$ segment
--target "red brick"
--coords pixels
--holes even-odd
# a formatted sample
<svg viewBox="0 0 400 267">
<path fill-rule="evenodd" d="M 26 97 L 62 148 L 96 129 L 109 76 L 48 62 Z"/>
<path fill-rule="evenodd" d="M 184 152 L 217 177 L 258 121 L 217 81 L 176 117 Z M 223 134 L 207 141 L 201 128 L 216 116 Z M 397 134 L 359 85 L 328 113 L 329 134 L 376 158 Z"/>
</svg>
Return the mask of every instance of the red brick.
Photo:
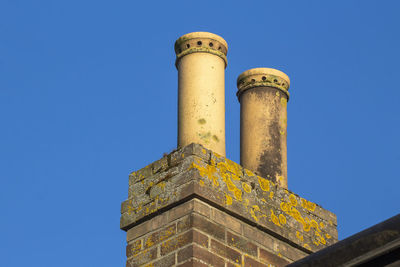
<svg viewBox="0 0 400 267">
<path fill-rule="evenodd" d="M 245 256 L 244 261 L 244 267 L 265 267 L 266 265 L 253 259 L 249 257 Z"/>
<path fill-rule="evenodd" d="M 285 266 L 289 264 L 290 263 L 286 260 L 270 252 L 260 248 L 259 252 L 259 256 L 260 260 L 268 264 L 271 264 L 275 266 Z"/>
<path fill-rule="evenodd" d="M 149 249 L 145 250 L 138 254 L 137 254 L 130 258 L 128 258 L 127 265 L 129 267 L 134 267 L 142 265 L 147 263 L 157 258 L 157 248 L 152 248 L 154 249 Z"/>
<path fill-rule="evenodd" d="M 211 250 L 219 255 L 232 261 L 238 264 L 241 264 L 241 254 L 238 252 L 232 249 L 217 241 L 212 239 L 211 242 Z"/>
<path fill-rule="evenodd" d="M 178 262 L 182 262 L 191 258 L 195 258 L 213 266 L 223 266 L 225 265 L 225 261 L 220 257 L 194 244 L 192 244 L 178 252 Z"/>
<path fill-rule="evenodd" d="M 227 244 L 232 247 L 236 248 L 241 251 L 245 252 L 250 255 L 257 257 L 257 246 L 251 242 L 244 238 L 240 236 L 234 234 L 228 231 L 227 234 Z"/>
</svg>

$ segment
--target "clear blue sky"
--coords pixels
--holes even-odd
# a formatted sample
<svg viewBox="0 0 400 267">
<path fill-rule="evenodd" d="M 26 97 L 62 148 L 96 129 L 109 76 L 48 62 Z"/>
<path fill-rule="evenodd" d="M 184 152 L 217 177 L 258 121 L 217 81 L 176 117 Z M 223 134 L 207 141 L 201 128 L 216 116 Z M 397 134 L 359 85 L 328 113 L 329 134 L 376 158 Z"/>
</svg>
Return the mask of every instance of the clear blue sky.
<svg viewBox="0 0 400 267">
<path fill-rule="evenodd" d="M 127 197 L 129 173 L 156 160 L 176 147 L 177 125 L 177 75 L 173 45 L 178 37 L 191 31 L 209 31 L 220 35 L 227 40 L 229 47 L 226 79 L 227 157 L 239 163 L 239 104 L 235 96 L 237 76 L 246 69 L 257 67 L 270 67 L 282 70 L 291 78 L 291 98 L 288 105 L 288 155 L 289 189 L 337 214 L 339 225 L 339 237 L 344 238 L 398 213 L 400 200 L 400 107 L 399 102 L 400 22 L 399 1 L 278 1 L 191 1 L 75 1 L 36 1 L 2 0 L 0 4 L 0 179 L 0 266 L 125 266 L 125 233 L 119 230 L 120 203 Z"/>
</svg>

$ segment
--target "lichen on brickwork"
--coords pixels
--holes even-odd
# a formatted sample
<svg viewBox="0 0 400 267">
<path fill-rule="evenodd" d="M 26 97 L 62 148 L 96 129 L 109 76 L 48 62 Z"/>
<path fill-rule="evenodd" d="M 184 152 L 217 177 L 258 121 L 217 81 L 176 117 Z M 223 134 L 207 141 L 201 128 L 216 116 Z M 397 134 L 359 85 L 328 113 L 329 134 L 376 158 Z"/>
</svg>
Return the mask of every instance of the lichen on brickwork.
<svg viewBox="0 0 400 267">
<path fill-rule="evenodd" d="M 241 202 L 246 193 L 251 193 L 251 188 L 246 182 L 242 182 L 242 190 L 235 185 L 232 181 L 232 177 L 235 180 L 241 180 L 242 175 L 240 170 L 235 163 L 222 161 L 215 165 L 215 161 L 210 163 L 212 164 L 201 167 L 194 162 L 190 168 L 195 168 L 199 170 L 200 176 L 209 178 L 208 180 L 213 181 L 212 185 L 217 185 L 218 176 L 222 177 L 222 180 L 225 184 L 228 191 L 224 191 L 226 198 L 226 205 L 232 205 L 233 198 L 229 195 L 233 192 L 234 199 Z M 299 206 L 297 198 L 294 194 L 290 194 L 286 189 L 285 192 L 289 197 L 289 201 L 287 202 L 282 201 L 280 206 L 285 213 L 293 218 L 302 225 L 302 230 L 305 232 L 310 232 L 311 228 L 315 229 L 314 235 L 312 241 L 314 245 L 326 244 L 325 239 L 319 234 L 320 230 L 317 222 L 313 219 L 307 217 L 303 217 L 299 211 L 295 207 Z M 243 203 L 252 218 L 258 223 L 260 217 L 264 218 L 268 218 L 268 214 L 263 213 L 258 205 L 249 206 L 247 197 Z M 279 227 L 283 227 L 287 221 L 286 216 L 282 214 L 274 214 L 274 210 L 270 208 L 269 220 Z M 264 191 L 270 191 L 270 183 L 274 184 L 265 178 L 257 177 L 260 188 Z M 301 198 L 301 206 L 309 211 L 314 211 L 316 206 L 315 204 L 306 200 Z M 248 175 L 253 175 L 250 171 L 247 170 L 244 172 Z M 265 198 L 262 198 L 264 203 L 266 203 Z M 270 201 L 273 197 L 273 194 L 271 194 Z"/>
<path fill-rule="evenodd" d="M 168 167 L 158 161 L 130 175 L 131 186 L 129 199 L 122 206 L 121 224 L 123 228 L 146 216 L 153 214 L 160 209 L 168 206 L 191 194 L 192 190 L 201 190 L 196 192 L 225 209 L 244 217 L 289 239 L 303 247 L 315 251 L 318 247 L 332 244 L 337 238 L 334 215 L 324 210 L 316 204 L 298 196 L 291 192 L 274 184 L 271 180 L 256 175 L 252 172 L 243 168 L 238 164 L 206 149 L 200 145 L 193 144 L 167 155 Z"/>
</svg>

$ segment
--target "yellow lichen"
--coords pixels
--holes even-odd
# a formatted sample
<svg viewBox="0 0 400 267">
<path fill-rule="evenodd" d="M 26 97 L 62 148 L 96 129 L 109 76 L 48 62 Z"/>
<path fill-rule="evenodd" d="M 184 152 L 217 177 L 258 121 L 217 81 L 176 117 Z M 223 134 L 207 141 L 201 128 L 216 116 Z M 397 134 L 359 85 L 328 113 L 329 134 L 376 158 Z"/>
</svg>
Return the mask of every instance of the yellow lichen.
<svg viewBox="0 0 400 267">
<path fill-rule="evenodd" d="M 301 235 L 299 231 L 296 231 L 296 237 L 303 242 L 304 238 L 302 234 Z"/>
<path fill-rule="evenodd" d="M 260 187 L 263 191 L 269 191 L 270 189 L 270 185 L 268 180 L 259 176 L 257 176 Z"/>
<path fill-rule="evenodd" d="M 311 220 L 310 223 L 311 227 L 315 228 L 319 233 L 321 231 L 318 226 L 318 224 L 315 220 Z"/>
<path fill-rule="evenodd" d="M 213 152 L 214 156 L 219 159 L 225 158 L 223 156 L 215 152 Z"/>
<path fill-rule="evenodd" d="M 258 219 L 256 215 L 255 214 L 254 209 L 250 209 L 250 213 L 254 220 L 257 221 L 258 221 Z"/>
<path fill-rule="evenodd" d="M 291 194 L 290 194 L 289 198 L 290 202 L 291 205 L 295 207 L 297 206 L 297 201 L 295 195 Z"/>
<path fill-rule="evenodd" d="M 242 191 L 236 188 L 235 187 L 234 195 L 237 200 L 241 201 L 242 199 Z"/>
<path fill-rule="evenodd" d="M 249 176 L 255 176 L 255 174 L 249 170 L 245 169 L 244 170 L 246 175 Z"/>
<path fill-rule="evenodd" d="M 307 243 L 303 245 L 303 247 L 309 250 L 311 250 L 311 248 Z"/>
<path fill-rule="evenodd" d="M 243 190 L 247 193 L 250 193 L 251 191 L 251 185 L 250 187 L 247 183 L 243 182 L 242 183 Z"/>
<path fill-rule="evenodd" d="M 149 237 L 151 238 L 148 238 L 145 244 L 146 244 L 146 247 L 150 247 L 154 245 L 154 243 L 151 239 L 153 238 Z"/>
<path fill-rule="evenodd" d="M 272 190 L 269 195 L 269 197 L 272 201 L 273 195 L 274 197 L 274 192 Z"/>
<path fill-rule="evenodd" d="M 226 184 L 229 191 L 234 191 L 236 188 L 235 184 L 231 181 L 229 177 L 228 178 L 227 180 L 226 178 Z"/>
<path fill-rule="evenodd" d="M 228 159 L 224 160 L 226 161 L 227 169 L 234 174 L 239 177 L 240 177 L 242 173 L 242 169 L 240 165 Z"/>
<path fill-rule="evenodd" d="M 289 205 L 285 202 L 281 202 L 280 207 L 282 211 L 287 212 L 289 209 Z"/>
<path fill-rule="evenodd" d="M 219 184 L 218 180 L 214 177 L 213 178 L 213 185 L 216 187 L 220 186 L 219 185 Z"/>
<path fill-rule="evenodd" d="M 273 223 L 279 226 L 281 226 L 278 218 L 274 213 L 272 209 L 270 210 L 271 214 L 271 219 Z"/>
<path fill-rule="evenodd" d="M 129 215 L 133 213 L 132 212 L 136 211 L 135 210 L 130 204 L 128 207 L 128 213 Z"/>
<path fill-rule="evenodd" d="M 200 180 L 199 182 L 200 186 L 204 186 L 205 184 L 203 180 Z"/>
<path fill-rule="evenodd" d="M 305 232 L 309 232 L 310 231 L 310 227 L 311 228 L 309 223 L 304 223 L 303 225 L 303 229 Z"/>
<path fill-rule="evenodd" d="M 326 232 L 325 237 L 328 239 L 332 238 L 331 237 L 331 235 L 327 233 Z"/>
<path fill-rule="evenodd" d="M 225 193 L 226 199 L 226 205 L 231 205 L 232 203 L 232 197 L 229 195 Z"/>
<path fill-rule="evenodd" d="M 219 186 L 219 183 L 216 176 L 215 175 L 217 171 L 216 167 L 212 165 L 208 165 L 204 167 L 199 165 L 200 164 L 199 160 L 196 159 L 196 162 L 192 162 L 189 168 L 187 169 L 197 169 L 199 172 L 200 176 L 208 178 L 211 182 L 212 181 L 214 186 Z M 196 164 L 197 163 L 199 164 Z"/>
<path fill-rule="evenodd" d="M 164 191 L 164 189 L 166 184 L 163 180 L 163 182 L 161 182 L 157 185 Z"/>
<path fill-rule="evenodd" d="M 316 204 L 312 202 L 306 200 L 302 198 L 301 199 L 301 205 L 303 208 L 313 212 L 315 210 L 316 206 Z"/>
<path fill-rule="evenodd" d="M 279 215 L 279 220 L 282 225 L 286 224 L 286 217 L 282 214 Z"/>
</svg>

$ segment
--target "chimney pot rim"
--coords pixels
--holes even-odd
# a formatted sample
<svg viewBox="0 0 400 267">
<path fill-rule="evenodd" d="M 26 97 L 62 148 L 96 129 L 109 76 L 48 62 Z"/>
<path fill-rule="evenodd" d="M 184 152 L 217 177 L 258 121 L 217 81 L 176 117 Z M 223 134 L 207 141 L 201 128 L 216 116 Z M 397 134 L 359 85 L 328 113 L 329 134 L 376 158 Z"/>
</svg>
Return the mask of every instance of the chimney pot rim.
<svg viewBox="0 0 400 267">
<path fill-rule="evenodd" d="M 260 68 L 253 68 L 245 71 L 238 76 L 237 81 L 238 85 L 243 78 L 250 76 L 257 75 L 272 75 L 277 76 L 283 79 L 287 82 L 288 86 L 289 89 L 290 85 L 290 79 L 288 76 L 288 75 L 281 71 L 273 68 L 267 68 L 264 67 Z"/>
<path fill-rule="evenodd" d="M 208 39 L 212 39 L 219 42 L 225 46 L 227 52 L 228 48 L 228 45 L 226 41 L 220 36 L 219 35 L 208 32 L 192 32 L 183 35 L 177 39 L 175 43 L 175 47 L 181 43 L 181 42 L 186 41 L 192 39 L 204 38 Z"/>
<path fill-rule="evenodd" d="M 277 89 L 281 91 L 286 94 L 288 101 L 289 99 L 289 94 L 288 90 L 290 86 L 290 80 L 288 76 L 284 73 L 276 69 L 270 68 L 255 68 L 245 71 L 237 77 L 237 86 L 238 90 L 236 94 L 240 102 L 240 95 L 245 91 L 252 88 L 259 87 L 272 87 Z"/>
</svg>

